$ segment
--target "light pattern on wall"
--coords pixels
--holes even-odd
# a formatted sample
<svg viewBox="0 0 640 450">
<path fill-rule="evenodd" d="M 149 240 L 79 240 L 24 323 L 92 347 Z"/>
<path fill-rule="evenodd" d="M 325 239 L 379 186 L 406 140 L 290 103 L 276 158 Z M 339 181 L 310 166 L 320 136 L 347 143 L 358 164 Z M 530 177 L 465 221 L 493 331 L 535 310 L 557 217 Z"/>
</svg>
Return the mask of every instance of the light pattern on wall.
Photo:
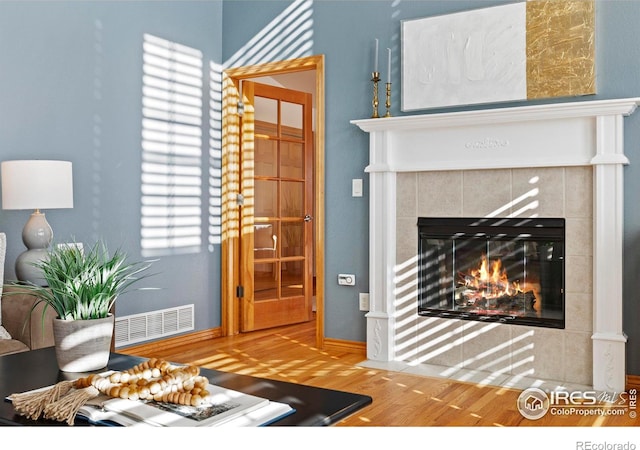
<svg viewBox="0 0 640 450">
<path fill-rule="evenodd" d="M 209 101 L 210 105 L 209 110 L 209 136 L 208 191 L 208 239 L 209 251 L 213 251 L 214 245 L 220 244 L 222 239 L 222 90 L 222 66 L 211 61 L 209 62 L 209 80 L 210 78 Z"/>
<path fill-rule="evenodd" d="M 144 256 L 191 252 L 199 252 L 202 241 L 202 181 L 203 65 L 201 51 L 146 34 L 144 40 L 142 130 L 142 168 L 141 247 Z"/>
</svg>

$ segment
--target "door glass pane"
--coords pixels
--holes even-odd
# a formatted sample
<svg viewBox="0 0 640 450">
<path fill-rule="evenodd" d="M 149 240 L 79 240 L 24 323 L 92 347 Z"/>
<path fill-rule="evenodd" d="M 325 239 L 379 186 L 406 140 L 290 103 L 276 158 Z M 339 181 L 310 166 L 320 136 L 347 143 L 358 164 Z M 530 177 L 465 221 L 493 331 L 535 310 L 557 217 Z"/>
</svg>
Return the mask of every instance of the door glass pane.
<svg viewBox="0 0 640 450">
<path fill-rule="evenodd" d="M 277 213 L 277 188 L 278 182 L 274 180 L 256 180 L 255 185 L 255 217 L 275 217 Z"/>
<path fill-rule="evenodd" d="M 296 178 L 300 179 L 304 178 L 304 147 L 301 143 L 283 142 L 281 144 L 281 177 L 286 178 Z"/>
<path fill-rule="evenodd" d="M 276 298 L 277 296 L 278 281 L 277 272 L 278 263 L 272 262 L 274 263 L 258 263 L 254 264 L 254 299 L 257 301 Z"/>
<path fill-rule="evenodd" d="M 278 242 L 277 231 L 277 223 L 260 223 L 254 225 L 254 258 L 255 260 L 268 258 L 269 259 L 277 257 Z"/>
<path fill-rule="evenodd" d="M 260 138 L 256 138 L 255 145 L 255 150 L 254 154 L 255 162 L 254 170 L 255 176 L 273 177 L 277 177 L 277 141 Z"/>
<path fill-rule="evenodd" d="M 282 206 L 281 217 L 304 217 L 304 183 L 295 181 L 283 181 L 281 185 L 282 187 Z"/>
<path fill-rule="evenodd" d="M 296 104 L 283 101 L 281 104 L 282 120 L 282 136 L 297 139 L 302 139 L 303 135 L 303 108 L 301 104 Z"/>
<path fill-rule="evenodd" d="M 304 256 L 304 222 L 282 222 L 282 240 L 281 245 L 283 257 L 300 256 Z"/>
<path fill-rule="evenodd" d="M 278 134 L 277 129 L 277 110 L 278 104 L 277 100 L 273 99 L 255 96 L 254 100 L 255 112 L 255 131 L 257 135 L 262 134 L 277 137 Z"/>
<path fill-rule="evenodd" d="M 286 297 L 303 296 L 304 292 L 304 283 L 303 270 L 304 260 L 299 260 L 297 261 L 290 261 L 282 262 L 282 269 L 281 296 Z"/>
</svg>

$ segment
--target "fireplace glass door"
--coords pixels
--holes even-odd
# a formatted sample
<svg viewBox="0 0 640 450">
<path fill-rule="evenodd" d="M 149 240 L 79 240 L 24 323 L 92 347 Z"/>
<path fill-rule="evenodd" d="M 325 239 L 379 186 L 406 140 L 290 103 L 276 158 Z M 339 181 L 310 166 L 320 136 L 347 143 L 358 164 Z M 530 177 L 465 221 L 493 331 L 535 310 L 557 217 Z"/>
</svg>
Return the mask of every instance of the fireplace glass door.
<svg viewBox="0 0 640 450">
<path fill-rule="evenodd" d="M 419 218 L 419 290 L 418 315 L 507 323 L 559 328 L 564 328 L 565 313 L 564 302 L 564 219 L 495 219 L 473 218 Z"/>
</svg>

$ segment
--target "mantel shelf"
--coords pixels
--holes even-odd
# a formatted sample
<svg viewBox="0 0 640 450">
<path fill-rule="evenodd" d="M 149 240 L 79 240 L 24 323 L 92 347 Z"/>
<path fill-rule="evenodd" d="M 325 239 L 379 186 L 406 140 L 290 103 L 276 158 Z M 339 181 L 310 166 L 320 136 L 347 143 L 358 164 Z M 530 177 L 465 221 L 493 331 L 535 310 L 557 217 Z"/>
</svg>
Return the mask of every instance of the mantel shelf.
<svg viewBox="0 0 640 450">
<path fill-rule="evenodd" d="M 617 132 L 625 116 L 631 115 L 640 103 L 640 98 L 622 99 L 545 104 L 528 106 L 359 120 L 351 122 L 370 135 L 370 165 L 365 169 L 367 173 L 448 170 L 460 170 L 537 167 L 563 167 L 608 164 L 629 164 L 623 153 L 621 137 Z M 601 133 L 599 140 L 593 140 L 594 133 Z"/>
<path fill-rule="evenodd" d="M 556 103 L 516 107 L 497 108 L 456 112 L 411 115 L 371 119 L 352 120 L 351 123 L 357 126 L 366 132 L 412 130 L 429 128 L 458 127 L 473 125 L 504 123 L 539 120 L 554 120 L 566 118 L 591 117 L 619 115 L 627 116 L 632 114 L 640 103 L 640 97 L 636 98 L 629 98 L 561 103 Z"/>
</svg>

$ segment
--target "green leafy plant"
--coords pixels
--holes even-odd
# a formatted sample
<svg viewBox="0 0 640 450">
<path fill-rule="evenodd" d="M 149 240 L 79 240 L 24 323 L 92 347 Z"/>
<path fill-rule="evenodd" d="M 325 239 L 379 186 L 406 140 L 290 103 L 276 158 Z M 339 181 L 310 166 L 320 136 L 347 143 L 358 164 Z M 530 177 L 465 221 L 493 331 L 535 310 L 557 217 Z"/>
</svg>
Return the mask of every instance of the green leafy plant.
<svg viewBox="0 0 640 450">
<path fill-rule="evenodd" d="M 29 291 L 38 298 L 36 304 L 44 303 L 55 311 L 61 320 L 80 320 L 104 318 L 108 316 L 117 298 L 131 289 L 133 284 L 148 276 L 145 272 L 150 266 L 151 262 L 127 262 L 127 255 L 119 249 L 111 255 L 104 242 L 99 240 L 90 248 L 85 250 L 75 245 L 63 245 L 53 246 L 46 258 L 33 264 L 42 271 L 47 286 L 39 286 L 32 283 L 19 284 L 21 287 Z"/>
</svg>

